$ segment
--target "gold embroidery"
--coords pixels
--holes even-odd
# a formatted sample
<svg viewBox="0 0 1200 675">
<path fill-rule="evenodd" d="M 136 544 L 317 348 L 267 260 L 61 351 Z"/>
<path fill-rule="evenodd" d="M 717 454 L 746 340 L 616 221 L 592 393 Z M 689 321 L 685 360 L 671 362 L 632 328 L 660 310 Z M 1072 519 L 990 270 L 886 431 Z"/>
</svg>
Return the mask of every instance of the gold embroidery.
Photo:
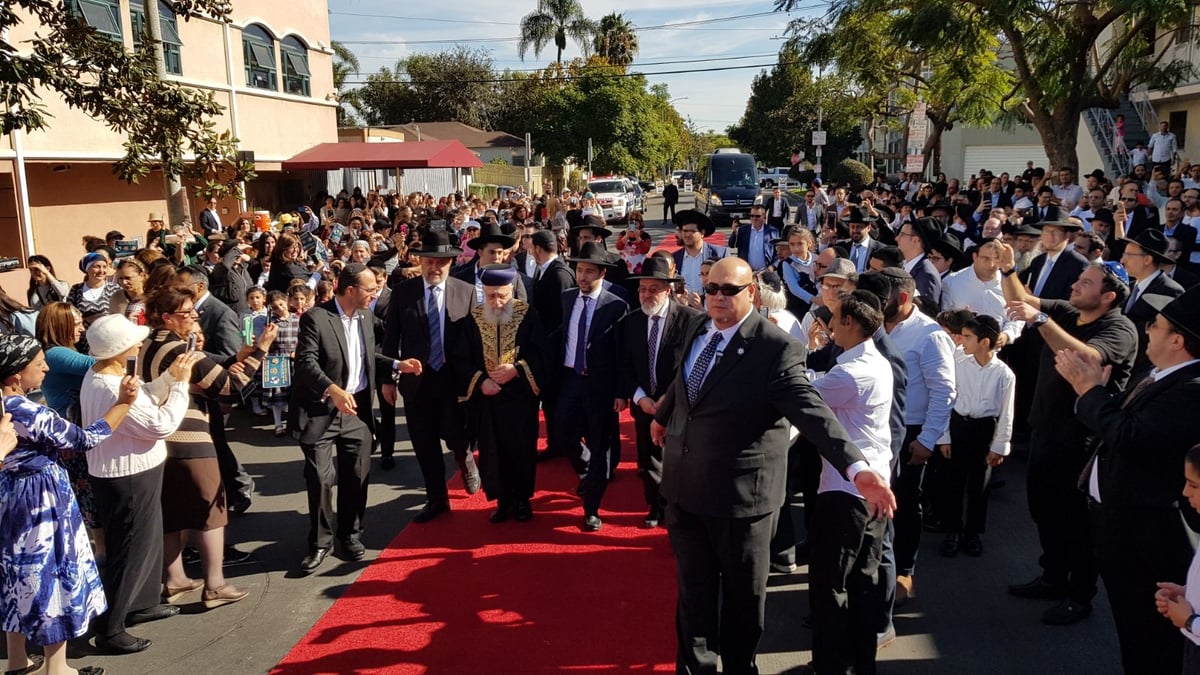
<svg viewBox="0 0 1200 675">
<path fill-rule="evenodd" d="M 485 370 L 490 371 L 502 364 L 516 364 L 519 348 L 516 343 L 517 332 L 528 310 L 528 305 L 523 301 L 514 299 L 512 320 L 499 326 L 483 319 L 483 305 L 477 305 L 472 310 L 472 316 L 480 332 L 484 360 Z"/>
<path fill-rule="evenodd" d="M 527 362 L 523 359 L 517 362 L 516 366 L 525 376 L 529 383 L 532 393 L 536 396 L 540 396 L 540 389 Z"/>
<path fill-rule="evenodd" d="M 466 403 L 472 396 L 476 386 L 480 383 L 485 374 L 481 371 L 474 374 L 470 382 L 465 395 L 457 398 L 459 403 Z"/>
</svg>

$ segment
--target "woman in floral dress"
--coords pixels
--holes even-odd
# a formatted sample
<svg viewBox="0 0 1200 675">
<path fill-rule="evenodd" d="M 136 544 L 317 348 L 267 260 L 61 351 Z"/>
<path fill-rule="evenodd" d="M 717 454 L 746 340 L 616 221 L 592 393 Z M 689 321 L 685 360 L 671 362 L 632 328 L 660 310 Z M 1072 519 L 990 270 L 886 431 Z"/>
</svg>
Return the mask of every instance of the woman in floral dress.
<svg viewBox="0 0 1200 675">
<path fill-rule="evenodd" d="M 108 438 L 125 417 L 139 389 L 137 378 L 124 378 L 117 403 L 102 417 L 83 429 L 63 419 L 51 409 L 26 399 L 25 393 L 40 386 L 48 369 L 39 341 L 26 336 L 0 335 L 0 382 L 6 411 L 12 416 L 19 438 L 17 448 L 0 464 L 0 616 L 6 636 L 10 671 L 31 672 L 26 655 L 26 640 L 44 648 L 48 675 L 75 673 L 67 664 L 65 642 L 86 633 L 89 622 L 106 610 L 106 600 L 82 518 L 65 471 L 56 462 L 59 450 L 87 451 Z M 79 672 L 102 673 L 102 669 L 90 668 Z"/>
</svg>

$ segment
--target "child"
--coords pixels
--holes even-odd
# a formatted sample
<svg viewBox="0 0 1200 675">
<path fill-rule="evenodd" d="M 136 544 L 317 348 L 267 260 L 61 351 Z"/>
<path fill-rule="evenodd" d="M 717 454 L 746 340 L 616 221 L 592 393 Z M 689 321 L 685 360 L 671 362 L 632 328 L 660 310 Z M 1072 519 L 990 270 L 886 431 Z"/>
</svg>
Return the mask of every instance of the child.
<svg viewBox="0 0 1200 675">
<path fill-rule="evenodd" d="M 307 286 L 302 284 L 297 284 L 289 288 L 287 296 L 287 303 L 291 311 L 298 315 L 302 315 L 306 310 L 312 306 L 312 302 L 315 298 L 315 291 Z"/>
<path fill-rule="evenodd" d="M 1188 570 L 1185 587 L 1171 582 L 1159 582 L 1155 598 L 1157 611 L 1183 632 L 1187 639 L 1184 643 L 1184 674 L 1200 673 L 1200 622 L 1195 619 L 1200 603 L 1200 551 L 1193 558 Z M 1191 508 L 1200 511 L 1200 444 L 1191 448 L 1186 455 L 1184 468 L 1185 482 L 1183 493 Z"/>
<path fill-rule="evenodd" d="M 961 349 L 963 339 L 962 332 L 962 328 L 967 322 L 975 317 L 974 313 L 966 309 L 945 310 L 938 314 L 936 318 L 937 323 L 948 333 L 954 342 L 957 348 Z"/>
<path fill-rule="evenodd" d="M 317 304 L 323 304 L 334 299 L 334 286 L 333 282 L 327 280 L 323 280 L 317 283 L 316 294 L 317 296 L 315 300 Z"/>
<path fill-rule="evenodd" d="M 268 314 L 266 308 L 266 292 L 263 288 L 256 286 L 247 290 L 246 297 L 248 309 L 242 316 L 243 331 L 250 324 L 251 337 L 246 340 L 246 344 L 253 344 L 266 326 L 268 319 Z M 252 408 L 255 415 L 263 415 L 267 414 L 262 404 L 262 398 L 261 391 L 256 391 L 251 397 Z"/>
<path fill-rule="evenodd" d="M 270 306 L 271 322 L 277 326 L 278 334 L 268 353 L 268 358 L 272 356 L 282 356 L 287 358 L 288 362 L 287 366 L 290 372 L 298 339 L 299 317 L 290 311 L 288 297 L 280 291 L 271 291 L 267 296 Z M 263 388 L 262 393 L 263 402 L 271 411 L 275 424 L 275 437 L 282 437 L 285 433 L 284 416 L 290 396 L 290 386 L 286 387 Z"/>
<path fill-rule="evenodd" d="M 957 394 L 948 432 L 937 447 L 947 462 L 943 484 L 945 497 L 942 501 L 941 523 L 947 532 L 941 551 L 944 556 L 953 557 L 962 549 L 968 554 L 977 557 L 982 555 L 982 534 L 985 528 L 987 501 L 986 490 L 992 467 L 1000 465 L 1010 452 L 1015 377 L 1010 369 L 994 355 L 1000 331 L 998 322 L 991 316 L 978 314 L 962 326 L 962 351 L 955 360 Z M 964 524 L 963 513 L 964 491 L 966 499 L 966 518 Z"/>
</svg>

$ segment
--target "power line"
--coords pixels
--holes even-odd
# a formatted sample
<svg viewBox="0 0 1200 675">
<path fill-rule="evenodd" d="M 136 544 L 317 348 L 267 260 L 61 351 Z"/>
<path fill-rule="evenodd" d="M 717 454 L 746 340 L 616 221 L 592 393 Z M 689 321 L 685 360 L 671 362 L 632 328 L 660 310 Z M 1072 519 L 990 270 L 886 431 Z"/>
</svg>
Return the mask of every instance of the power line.
<svg viewBox="0 0 1200 675">
<path fill-rule="evenodd" d="M 651 61 L 635 64 L 640 67 L 659 65 L 677 65 L 691 63 L 700 63 L 741 60 L 777 56 L 776 52 L 759 54 L 743 55 L 724 57 L 715 57 L 695 59 L 677 59 L 661 61 Z M 543 72 L 543 68 L 521 69 L 504 68 L 511 73 L 536 73 Z M 588 67 L 595 68 L 624 68 L 624 66 L 605 64 L 599 64 Z M 403 59 L 391 57 L 377 57 L 381 58 L 388 58 L 398 61 Z"/>
<path fill-rule="evenodd" d="M 577 76 L 569 75 L 553 79 L 554 82 L 566 82 L 588 78 L 616 79 L 630 77 L 650 77 L 662 75 L 689 74 L 763 68 L 781 65 L 791 65 L 800 64 L 798 60 L 764 64 L 730 66 L 651 72 L 647 73 L 637 72 L 613 73 L 593 73 Z M 523 81 L 524 78 L 490 78 L 486 79 L 464 80 L 423 80 L 419 81 L 397 80 L 389 83 L 395 84 L 416 85 L 479 84 L 495 84 L 499 83 Z M 343 84 L 354 85 L 369 85 L 369 81 L 348 81 Z"/>
</svg>

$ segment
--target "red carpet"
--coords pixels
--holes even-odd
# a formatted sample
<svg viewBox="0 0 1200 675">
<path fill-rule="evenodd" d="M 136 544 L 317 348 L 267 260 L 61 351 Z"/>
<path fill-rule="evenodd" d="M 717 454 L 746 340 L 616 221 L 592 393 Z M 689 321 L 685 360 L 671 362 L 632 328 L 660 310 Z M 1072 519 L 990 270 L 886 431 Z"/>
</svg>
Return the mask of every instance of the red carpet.
<svg viewBox="0 0 1200 675">
<path fill-rule="evenodd" d="M 452 513 L 426 525 L 407 525 L 272 672 L 281 675 L 328 673 L 434 673 L 671 672 L 674 666 L 674 568 L 665 529 L 640 530 L 646 509 L 634 461 L 631 419 L 622 415 L 625 458 L 606 493 L 600 515 L 605 525 L 599 533 L 581 532 L 582 506 L 574 491 L 577 481 L 566 459 L 539 464 L 532 522 L 493 525 L 486 520 L 493 506 L 482 493 L 466 496 L 458 476 L 451 478 Z"/>
</svg>

